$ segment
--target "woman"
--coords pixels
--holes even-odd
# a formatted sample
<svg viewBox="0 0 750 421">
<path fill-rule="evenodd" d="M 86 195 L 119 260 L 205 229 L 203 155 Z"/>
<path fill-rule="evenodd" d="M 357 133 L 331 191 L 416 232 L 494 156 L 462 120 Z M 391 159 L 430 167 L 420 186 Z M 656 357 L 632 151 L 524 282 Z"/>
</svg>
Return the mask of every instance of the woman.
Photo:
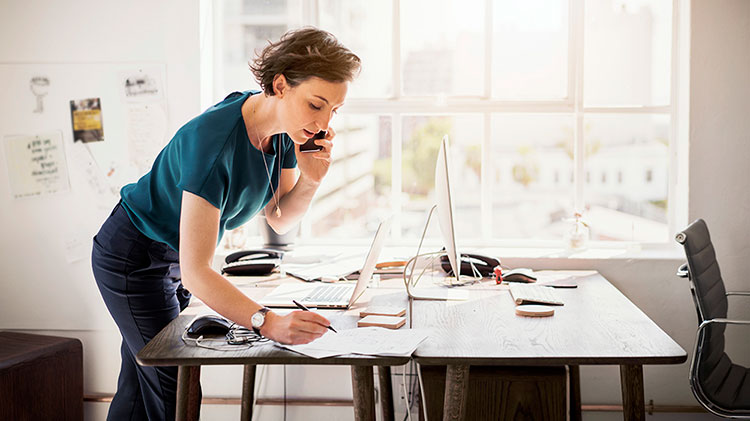
<svg viewBox="0 0 750 421">
<path fill-rule="evenodd" d="M 331 117 L 343 104 L 350 83 L 360 68 L 360 59 L 328 33 L 311 27 L 287 32 L 278 42 L 268 45 L 250 66 L 264 93 L 234 93 L 183 126 L 156 159 L 151 170 L 137 182 L 123 187 L 120 201 L 95 237 L 92 258 L 94 275 L 104 300 L 123 337 L 121 348 L 122 363 L 117 392 L 110 406 L 108 419 L 174 419 L 177 368 L 173 367 L 142 367 L 135 362 L 135 354 L 187 306 L 192 293 L 217 312 L 243 326 L 252 327 L 262 335 L 278 342 L 294 344 L 307 343 L 324 334 L 330 321 L 315 313 L 298 311 L 281 316 L 257 304 L 211 268 L 214 251 L 225 230 L 239 227 L 262 209 L 270 226 L 279 233 L 286 232 L 300 220 L 329 167 L 335 131 L 329 125 Z M 322 129 L 326 131 L 325 138 L 314 140 L 323 149 L 313 153 L 300 153 L 300 146 Z"/>
</svg>

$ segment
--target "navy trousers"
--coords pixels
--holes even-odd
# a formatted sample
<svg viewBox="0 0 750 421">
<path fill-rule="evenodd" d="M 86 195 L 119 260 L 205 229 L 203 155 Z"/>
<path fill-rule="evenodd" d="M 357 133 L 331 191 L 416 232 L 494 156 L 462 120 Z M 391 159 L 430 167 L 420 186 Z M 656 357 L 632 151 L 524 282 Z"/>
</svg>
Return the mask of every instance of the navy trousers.
<svg viewBox="0 0 750 421">
<path fill-rule="evenodd" d="M 177 367 L 145 367 L 137 364 L 135 356 L 139 350 L 188 305 L 191 295 L 181 284 L 178 253 L 164 243 L 154 241 L 142 234 L 132 223 L 119 202 L 93 239 L 92 262 L 94 277 L 106 305 L 122 334 L 121 355 L 122 360 L 117 389 L 109 409 L 107 420 L 173 420 L 175 415 Z"/>
</svg>

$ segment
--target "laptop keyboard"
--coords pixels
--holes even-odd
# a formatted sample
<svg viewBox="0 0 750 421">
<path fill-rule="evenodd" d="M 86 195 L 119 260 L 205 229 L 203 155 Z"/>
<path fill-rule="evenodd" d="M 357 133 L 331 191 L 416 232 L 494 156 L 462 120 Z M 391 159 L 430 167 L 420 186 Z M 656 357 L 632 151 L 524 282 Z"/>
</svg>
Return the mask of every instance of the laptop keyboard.
<svg viewBox="0 0 750 421">
<path fill-rule="evenodd" d="M 313 289 L 302 301 L 305 302 L 315 302 L 324 303 L 345 301 L 349 298 L 347 295 L 351 296 L 353 287 L 352 285 L 321 285 Z"/>
</svg>

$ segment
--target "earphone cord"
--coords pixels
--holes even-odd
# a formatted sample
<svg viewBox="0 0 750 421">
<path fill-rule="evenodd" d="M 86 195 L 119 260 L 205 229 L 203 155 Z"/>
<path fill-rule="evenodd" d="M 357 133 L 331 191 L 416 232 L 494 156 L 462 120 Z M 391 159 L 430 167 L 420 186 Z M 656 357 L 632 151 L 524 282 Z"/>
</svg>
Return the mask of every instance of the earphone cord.
<svg viewBox="0 0 750 421">
<path fill-rule="evenodd" d="M 279 217 L 281 216 L 281 210 L 279 204 L 278 189 L 274 190 L 270 173 L 265 157 L 263 149 L 262 140 L 259 136 L 259 134 L 256 127 L 254 126 L 256 137 L 258 139 L 261 155 L 262 153 L 262 158 L 268 179 L 272 194 L 276 207 L 276 216 Z M 279 157 L 278 171 L 279 175 L 279 183 L 280 181 L 281 159 L 281 136 L 279 138 L 278 146 L 276 152 Z M 253 117 L 255 114 L 255 104 L 253 104 Z"/>
<path fill-rule="evenodd" d="M 272 196 L 274 199 L 276 206 L 276 214 L 279 218 L 281 215 L 281 211 L 279 205 L 279 200 L 277 195 L 278 193 L 278 189 L 274 190 L 272 183 L 270 172 L 264 156 L 262 156 L 264 165 L 267 175 L 269 183 L 269 188 L 270 186 L 272 192 Z M 279 144 L 276 151 L 279 156 L 279 170 L 278 168 L 279 177 L 280 179 L 281 160 L 280 153 L 281 143 L 281 139 L 279 139 Z M 260 153 L 263 153 L 262 149 Z"/>
</svg>

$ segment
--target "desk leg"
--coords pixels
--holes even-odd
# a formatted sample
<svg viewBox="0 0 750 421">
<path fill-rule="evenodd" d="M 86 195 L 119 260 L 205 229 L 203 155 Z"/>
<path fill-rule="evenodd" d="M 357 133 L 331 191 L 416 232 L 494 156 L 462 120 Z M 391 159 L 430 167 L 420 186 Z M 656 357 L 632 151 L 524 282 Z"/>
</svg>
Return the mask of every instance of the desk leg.
<svg viewBox="0 0 750 421">
<path fill-rule="evenodd" d="M 625 420 L 631 420 L 640 421 L 645 420 L 645 407 L 644 398 L 643 375 L 643 370 L 641 365 L 621 365 L 620 369 L 621 385 L 623 401 L 623 415 Z"/>
<path fill-rule="evenodd" d="M 580 370 L 578 365 L 568 365 L 569 373 L 569 395 L 570 393 L 569 405 L 570 421 L 581 421 L 582 419 L 580 388 Z"/>
<path fill-rule="evenodd" d="M 354 412 L 356 421 L 375 421 L 374 383 L 372 366 L 351 366 L 352 377 Z"/>
<path fill-rule="evenodd" d="M 251 421 L 252 417 L 254 398 L 254 386 L 256 374 L 256 365 L 249 364 L 244 366 L 241 405 L 241 414 L 240 421 Z"/>
<path fill-rule="evenodd" d="M 200 400 L 200 366 L 178 366 L 178 373 L 177 391 L 176 402 L 176 420 L 199 420 Z"/>
<path fill-rule="evenodd" d="M 393 395 L 391 377 L 391 366 L 378 366 L 378 372 L 380 392 L 379 396 L 380 398 L 380 404 L 383 416 L 383 421 L 394 421 L 395 416 L 394 414 Z"/>
<path fill-rule="evenodd" d="M 443 417 L 443 421 L 451 421 L 455 420 L 460 421 L 464 420 L 466 415 L 466 406 L 468 395 L 469 365 L 448 365 L 446 371 L 446 379 L 444 399 Z"/>
</svg>

